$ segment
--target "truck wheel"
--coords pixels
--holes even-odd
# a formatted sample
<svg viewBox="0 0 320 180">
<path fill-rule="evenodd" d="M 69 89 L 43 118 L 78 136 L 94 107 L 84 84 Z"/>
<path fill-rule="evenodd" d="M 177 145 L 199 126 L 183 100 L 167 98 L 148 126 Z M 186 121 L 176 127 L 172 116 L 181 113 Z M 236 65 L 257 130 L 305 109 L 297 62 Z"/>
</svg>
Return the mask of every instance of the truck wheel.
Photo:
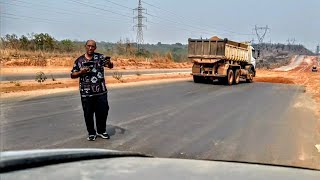
<svg viewBox="0 0 320 180">
<path fill-rule="evenodd" d="M 254 67 L 252 65 L 248 65 L 244 68 L 247 70 L 248 70 L 249 74 L 247 75 L 246 82 L 248 83 L 252 83 L 253 82 L 253 78 L 255 75 Z"/>
<path fill-rule="evenodd" d="M 234 84 L 239 84 L 240 80 L 240 70 L 238 69 L 235 70 L 234 79 Z"/>
<path fill-rule="evenodd" d="M 246 80 L 247 83 L 252 83 L 253 81 L 253 74 L 251 72 L 248 76 L 248 78 Z"/>
<path fill-rule="evenodd" d="M 232 85 L 233 83 L 234 78 L 234 74 L 232 69 L 229 69 L 227 73 L 227 85 Z"/>
</svg>

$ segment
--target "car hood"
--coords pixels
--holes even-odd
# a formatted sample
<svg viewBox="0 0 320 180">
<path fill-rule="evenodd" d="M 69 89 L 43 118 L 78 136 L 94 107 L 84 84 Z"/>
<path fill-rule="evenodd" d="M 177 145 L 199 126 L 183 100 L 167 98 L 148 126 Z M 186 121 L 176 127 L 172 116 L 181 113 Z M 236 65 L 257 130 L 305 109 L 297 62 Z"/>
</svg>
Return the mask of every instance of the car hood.
<svg viewBox="0 0 320 180">
<path fill-rule="evenodd" d="M 54 150 L 39 150 L 21 151 L 1 152 L 0 169 L 0 176 L 5 179 L 34 179 L 34 177 L 46 177 L 46 179 L 56 179 L 62 177 L 68 179 L 129 179 L 159 179 L 225 179 L 291 179 L 320 179 L 320 171 L 314 171 L 316 170 L 273 166 L 233 162 L 194 160 L 179 159 L 157 158 L 138 153 L 99 149 L 56 149 Z"/>
</svg>

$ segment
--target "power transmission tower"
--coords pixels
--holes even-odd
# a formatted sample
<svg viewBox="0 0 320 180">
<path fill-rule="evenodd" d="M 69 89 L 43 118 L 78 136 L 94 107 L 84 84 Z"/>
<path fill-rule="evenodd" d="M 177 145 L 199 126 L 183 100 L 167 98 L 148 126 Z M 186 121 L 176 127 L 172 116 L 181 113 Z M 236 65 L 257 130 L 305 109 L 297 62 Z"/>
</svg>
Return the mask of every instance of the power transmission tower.
<svg viewBox="0 0 320 180">
<path fill-rule="evenodd" d="M 134 24 L 134 29 L 136 26 L 137 30 L 136 42 L 137 44 L 139 53 L 142 49 L 142 45 L 144 44 L 143 32 L 143 28 L 147 26 L 143 24 L 143 19 L 147 19 L 145 18 L 147 17 L 143 16 L 143 13 L 145 13 L 148 11 L 146 9 L 142 7 L 142 3 L 141 2 L 143 1 L 139 0 L 139 2 L 138 7 L 133 10 L 138 12 L 138 15 L 134 17 L 134 21 L 136 18 L 138 21 L 138 22 L 135 26 Z"/>
<path fill-rule="evenodd" d="M 294 45 L 294 44 L 296 40 L 294 37 L 293 39 L 288 39 L 288 41 L 287 39 L 288 45 Z"/>
<path fill-rule="evenodd" d="M 255 30 L 258 40 L 259 43 L 262 44 L 265 37 L 267 33 L 267 32 L 270 28 L 269 29 L 268 25 L 265 27 L 259 27 L 255 26 Z"/>
<path fill-rule="evenodd" d="M 268 30 L 270 29 L 267 24 L 266 27 L 259 27 L 255 25 L 255 29 L 254 29 L 256 33 L 259 45 L 258 43 L 257 46 L 258 53 L 259 51 L 261 56 L 262 56 L 263 52 L 260 52 L 261 49 L 261 46 L 266 35 Z M 261 62 L 264 60 L 260 59 Z"/>
</svg>

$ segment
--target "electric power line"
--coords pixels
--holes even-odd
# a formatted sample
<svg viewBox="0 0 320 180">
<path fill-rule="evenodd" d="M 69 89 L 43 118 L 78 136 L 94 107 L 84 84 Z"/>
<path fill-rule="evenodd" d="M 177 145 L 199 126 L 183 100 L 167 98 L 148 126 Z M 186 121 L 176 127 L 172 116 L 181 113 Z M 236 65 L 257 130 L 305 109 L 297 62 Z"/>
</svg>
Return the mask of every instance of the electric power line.
<svg viewBox="0 0 320 180">
<path fill-rule="evenodd" d="M 160 17 L 157 17 L 166 21 L 168 21 L 175 24 L 177 23 L 175 21 L 171 21 L 167 19 L 164 19 Z M 181 29 L 192 32 L 196 32 L 197 31 L 193 31 L 186 29 L 178 27 L 178 29 Z M 27 3 L 27 2 L 19 0 L 13 0 L 15 1 L 23 3 Z M 47 6 L 40 4 L 40 6 L 45 7 L 51 8 L 53 7 Z M 72 13 L 57 12 L 57 13 L 70 14 Z M 149 14 L 148 15 L 155 17 L 157 16 Z M 59 10 L 67 11 L 69 10 L 61 9 Z M 100 9 L 98 10 L 106 10 L 104 9 L 98 8 Z M 210 33 L 205 33 L 201 32 L 204 34 L 208 34 Z M 84 5 L 86 4 L 84 3 L 80 3 Z M 91 7 L 94 8 L 96 9 L 96 7 Z M 90 15 L 94 15 L 92 14 L 87 14 Z M 21 6 L 23 5 L 18 5 Z M 26 7 L 28 6 L 23 6 Z M 35 17 L 30 17 L 33 18 Z M 31 2 L 30 4 L 32 4 Z M 38 3 L 37 5 L 39 5 Z M 129 8 L 128 6 L 127 8 Z M 44 10 L 43 8 L 42 10 Z"/>
<path fill-rule="evenodd" d="M 204 29 L 198 28 L 194 26 L 188 25 L 190 24 L 185 24 L 180 22 L 174 21 L 160 17 L 146 12 L 141 12 L 144 14 L 149 15 L 149 16 L 158 18 L 169 22 L 177 24 L 177 23 L 182 25 L 194 28 L 201 30 L 207 31 L 207 29 Z M 109 0 L 104 0 L 109 2 L 111 3 L 127 9 L 131 9 L 130 7 L 119 4 Z M 167 12 L 171 12 L 170 11 L 162 9 L 162 8 L 155 6 L 149 3 L 144 2 L 144 3 L 157 8 L 163 10 Z M 237 33 L 239 35 L 253 35 L 251 34 L 245 34 Z M 234 33 L 236 32 L 229 31 L 227 30 L 223 30 L 225 31 L 232 32 L 230 33 Z M 210 34 L 212 33 L 205 33 L 201 32 L 204 34 L 212 35 Z M 173 14 L 175 15 L 183 18 L 183 17 L 178 15 L 174 13 Z M 219 34 L 229 34 L 224 32 L 222 33 Z M 143 2 L 142 0 L 141 2 Z M 210 28 L 212 28 L 211 26 Z"/>
<path fill-rule="evenodd" d="M 169 19 L 164 18 L 142 11 L 142 13 L 140 16 L 140 17 L 144 17 L 143 16 L 142 14 L 146 14 L 146 15 L 160 19 L 174 24 L 176 28 L 185 30 L 191 32 L 196 32 L 198 31 L 193 31 L 190 29 L 181 28 L 181 26 L 188 27 L 190 28 L 200 30 L 205 32 L 200 32 L 204 34 L 212 35 L 211 33 L 207 33 L 208 31 L 207 29 L 203 29 L 198 27 L 187 24 Z M 111 10 L 95 6 L 81 2 L 76 1 L 74 0 L 70 0 L 71 2 L 83 5 L 88 7 L 115 14 L 125 17 L 131 18 L 131 16 L 122 14 Z M 128 9 L 130 9 L 132 8 L 116 3 L 109 0 L 105 0 L 107 1 L 118 6 Z M 31 3 L 25 2 L 20 0 L 12 0 L 15 1 L 29 4 L 33 4 Z M 151 6 L 157 7 L 157 8 L 167 12 L 171 12 L 153 5 Z M 61 12 L 56 12 L 59 13 L 65 14 L 69 14 L 71 13 Z M 53 7 L 42 5 L 43 7 L 47 7 L 51 8 Z M 72 11 L 61 9 L 59 9 L 65 11 L 72 12 Z M 139 29 L 139 21 L 138 24 L 134 27 L 138 27 Z M 50 19 L 39 19 L 48 21 Z M 143 2 L 146 4 L 152 5 L 149 3 Z M 179 16 L 180 18 L 184 18 L 182 16 L 176 15 Z M 228 34 L 224 32 L 220 34 Z M 145 25 L 141 24 L 142 27 L 145 27 L 143 26 Z M 135 18 L 138 18 L 138 20 L 139 15 Z M 176 25 L 179 24 L 180 26 L 180 27 Z M 28 17 L 31 18 L 35 18 L 33 17 Z M 244 35 L 248 35 L 250 34 L 246 34 Z M 152 23 L 155 24 L 157 23 Z"/>
<path fill-rule="evenodd" d="M 46 9 L 41 9 L 37 8 L 37 10 L 45 11 L 47 12 L 51 12 L 59 14 L 73 15 L 77 15 L 80 13 L 76 12 L 67 10 L 63 10 L 68 12 L 54 11 L 49 11 Z M 33 5 L 33 7 L 28 6 L 24 6 L 20 4 L 5 3 L 1 2 L 0 1 L 0 5 L 1 3 L 6 4 L 16 6 L 28 8 L 33 8 L 31 9 L 35 10 Z M 120 19 L 116 19 L 112 18 L 113 19 L 108 19 L 108 21 L 115 21 L 119 22 L 120 21 L 129 23 L 129 21 L 124 21 Z M 95 14 L 90 14 L 86 13 L 87 15 L 96 16 L 98 15 Z M 51 8 L 53 7 L 47 6 L 45 7 Z M 18 2 L 22 2 L 24 1 L 20 1 Z M 105 20 L 105 18 L 102 19 Z M 107 22 L 106 20 L 105 22 Z"/>
<path fill-rule="evenodd" d="M 185 19 L 189 19 L 191 18 L 187 18 L 179 15 L 175 13 L 170 11 L 157 6 L 151 4 L 144 1 L 142 2 L 150 6 L 161 10 L 169 13 L 176 16 L 176 17 L 180 17 L 178 18 L 185 20 Z M 240 33 L 224 29 L 221 29 L 222 32 L 223 31 L 225 31 L 230 33 L 239 35 L 252 36 L 253 34 L 244 33 Z M 208 27 L 217 31 L 220 31 L 218 29 L 211 26 L 209 26 L 205 24 L 201 23 L 203 24 L 200 25 Z M 187 20 L 188 22 L 192 22 L 193 21 Z M 220 33 L 223 34 L 228 34 L 226 33 Z"/>
<path fill-rule="evenodd" d="M 178 29 L 183 30 L 187 32 L 194 33 L 194 34 L 199 33 L 201 34 L 201 32 L 192 30 L 179 27 L 178 27 L 174 25 L 173 25 L 169 26 L 171 25 L 166 25 L 166 29 L 164 30 L 167 30 L 167 27 L 173 27 L 177 30 Z M 162 25 L 160 23 L 156 23 L 152 21 L 148 21 L 148 23 Z M 204 32 L 203 34 L 205 34 Z"/>
<path fill-rule="evenodd" d="M 22 3 L 30 5 L 32 5 L 31 8 L 33 8 L 37 6 L 42 7 L 49 8 L 51 12 L 53 8 L 52 6 L 50 6 L 42 4 L 36 3 L 27 2 L 19 0 L 11 0 L 13 1 Z M 59 10 L 63 11 L 63 14 L 66 14 L 66 12 L 69 14 L 74 13 L 75 15 L 79 15 L 79 11 L 74 11 L 66 9 L 64 9 L 55 7 L 54 8 L 55 10 Z M 83 14 L 95 16 L 96 16 L 101 14 L 92 14 L 85 12 L 81 12 L 81 14 Z M 22 7 L 22 5 L 19 4 L 19 5 L 20 6 Z M 13 4 L 16 5 L 18 5 L 18 4 Z M 7 4 L 9 4 L 8 2 Z M 14 5 L 12 4 L 10 4 L 12 5 Z M 48 11 L 47 9 L 46 11 Z"/>
<path fill-rule="evenodd" d="M 33 7 L 29 6 L 24 6 L 20 4 L 16 4 L 5 2 L 0 2 L 0 4 L 5 4 L 15 6 L 28 8 L 32 8 L 34 11 L 34 5 Z M 74 15 L 74 14 L 66 12 L 63 12 L 55 11 L 57 13 L 69 15 Z M 44 9 L 39 9 L 37 10 L 42 10 L 48 12 L 48 10 Z M 53 12 L 53 11 L 49 11 L 52 12 Z"/>
<path fill-rule="evenodd" d="M 177 21 L 174 21 L 169 19 L 163 18 L 159 16 L 154 15 L 147 13 L 144 14 L 151 16 L 152 17 L 153 17 L 164 20 L 168 22 L 173 23 L 176 25 L 179 24 L 183 26 L 189 27 L 195 29 L 196 29 L 207 32 L 207 29 L 203 29 L 198 27 L 187 24 L 182 23 Z M 209 33 L 204 33 L 210 35 L 212 34 Z"/>
<path fill-rule="evenodd" d="M 41 20 L 51 22 L 65 23 L 69 23 L 71 22 L 61 21 L 54 20 L 43 18 L 33 17 L 27 16 L 23 16 L 23 17 L 13 14 L 9 13 L 5 13 L 1 12 L 0 14 L 7 15 L 22 19 L 28 18 L 37 20 Z"/>
<path fill-rule="evenodd" d="M 89 7 L 100 10 L 115 14 L 125 17 L 127 17 L 131 19 L 133 17 L 126 15 L 122 14 L 117 12 L 102 8 L 94 6 L 92 6 L 92 5 L 77 1 L 73 0 L 68 0 L 71 2 L 72 2 L 83 5 Z"/>
<path fill-rule="evenodd" d="M 182 25 L 191 27 L 199 29 L 199 28 L 192 26 L 190 26 L 190 25 L 175 21 L 174 21 L 160 17 L 149 13 L 142 11 L 143 14 L 148 15 L 152 17 L 155 17 L 169 22 L 177 24 L 178 22 L 178 24 L 182 24 Z M 115 3 L 109 0 L 104 0 L 109 2 L 125 8 L 127 9 L 131 9 L 130 7 L 118 4 L 119 3 Z M 133 9 L 136 10 L 138 9 Z M 143 2 L 142 0 L 141 2 Z M 203 30 L 202 28 L 201 30 Z M 208 32 L 207 34 L 209 34 Z"/>
<path fill-rule="evenodd" d="M 109 0 L 104 0 L 106 1 L 119 6 L 124 8 L 132 10 L 132 8 L 125 6 L 121 4 L 119 4 Z"/>
<path fill-rule="evenodd" d="M 168 22 L 174 23 L 175 25 L 177 24 L 181 24 L 181 25 L 189 27 L 200 30 L 208 32 L 207 31 L 207 29 L 203 29 L 193 26 L 179 22 L 170 20 L 171 19 L 167 19 L 154 15 L 153 15 L 149 13 L 142 11 L 142 13 L 140 16 L 139 14 L 136 18 L 138 19 L 139 16 L 144 18 L 144 16 L 142 14 L 144 14 L 154 17 L 164 20 Z M 139 28 L 138 29 L 141 27 L 142 28 L 146 26 L 142 24 L 139 25 L 139 22 L 138 24 L 134 26 Z M 96 9 L 97 9 L 97 7 L 91 6 L 92 5 L 88 6 Z M 131 8 L 121 5 L 124 7 L 128 9 L 132 9 Z M 88 4 L 83 3 L 79 3 L 79 4 L 88 5 Z M 139 35 L 141 38 L 141 31 L 140 29 L 139 32 L 140 35 Z M 205 33 L 203 32 L 201 33 L 211 35 L 210 33 Z M 143 35 L 142 36 L 142 43 L 143 41 Z M 71 0 L 69 1 L 76 2 L 72 0 Z M 99 8 L 100 10 L 104 10 L 100 8 Z M 107 0 L 110 2 L 112 1 Z M 115 4 L 117 4 L 116 2 Z M 142 33 L 143 34 L 143 31 Z"/>
</svg>

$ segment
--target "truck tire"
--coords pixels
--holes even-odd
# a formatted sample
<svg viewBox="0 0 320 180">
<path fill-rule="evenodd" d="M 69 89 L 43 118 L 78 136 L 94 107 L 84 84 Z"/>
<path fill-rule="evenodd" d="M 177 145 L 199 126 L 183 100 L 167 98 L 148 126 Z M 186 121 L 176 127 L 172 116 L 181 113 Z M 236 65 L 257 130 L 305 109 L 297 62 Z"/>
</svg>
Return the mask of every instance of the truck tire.
<svg viewBox="0 0 320 180">
<path fill-rule="evenodd" d="M 234 74 L 232 69 L 229 69 L 227 73 L 227 85 L 232 85 L 233 83 L 234 78 Z"/>
<path fill-rule="evenodd" d="M 253 82 L 253 78 L 255 75 L 254 69 L 252 65 L 248 65 L 244 68 L 248 70 L 248 75 L 246 79 L 247 84 L 248 83 L 252 83 Z"/>
<path fill-rule="evenodd" d="M 204 78 L 200 76 L 197 76 L 193 75 L 193 79 L 194 83 L 202 83 L 204 80 Z"/>
<path fill-rule="evenodd" d="M 240 69 L 236 69 L 234 75 L 234 84 L 239 84 L 240 80 Z"/>
<path fill-rule="evenodd" d="M 253 81 L 253 73 L 251 73 L 247 76 L 249 76 L 246 80 L 247 83 L 252 83 Z"/>
</svg>

